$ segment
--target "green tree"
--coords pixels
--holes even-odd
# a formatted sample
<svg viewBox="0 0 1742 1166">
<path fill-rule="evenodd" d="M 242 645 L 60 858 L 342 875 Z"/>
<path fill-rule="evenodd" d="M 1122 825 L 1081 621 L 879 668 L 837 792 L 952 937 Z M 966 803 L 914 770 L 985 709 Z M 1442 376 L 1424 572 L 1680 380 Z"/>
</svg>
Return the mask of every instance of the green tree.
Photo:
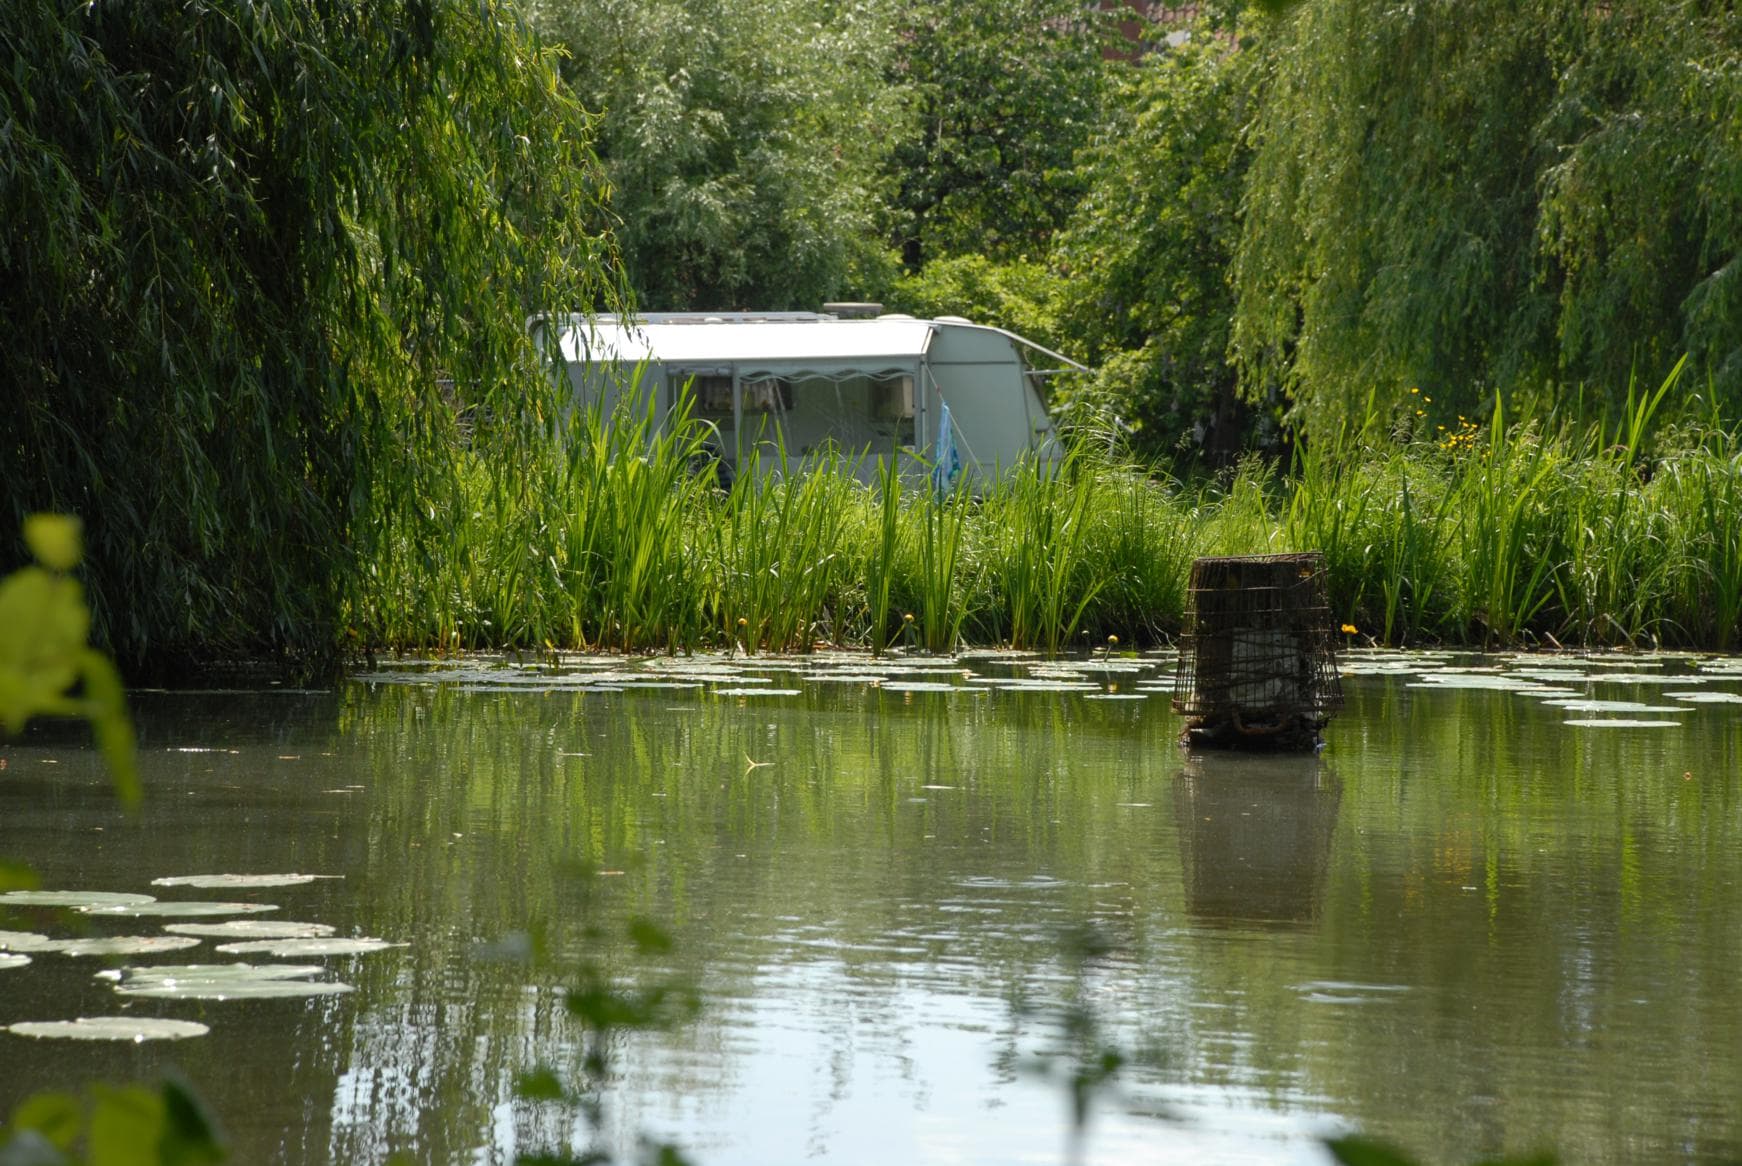
<svg viewBox="0 0 1742 1166">
<path fill-rule="evenodd" d="M 539 0 L 532 11 L 538 26 L 570 48 L 564 72 L 585 105 L 602 113 L 599 147 L 610 180 L 624 263 L 640 304 L 649 310 L 815 308 L 828 299 L 874 292 L 890 265 L 883 253 L 884 160 L 903 132 L 902 94 L 885 81 L 893 34 L 884 0 L 831 0 L 821 5 L 800 0 Z"/>
<path fill-rule="evenodd" d="M 1412 387 L 1472 416 L 1483 398 L 1522 385 L 1585 382 L 1619 395 L 1635 371 L 1650 383 L 1687 351 L 1694 384 L 1710 378 L 1733 405 L 1742 387 L 1742 24 L 1733 5 L 1664 0 L 1617 6 L 1562 0 L 1432 2 L 1398 7 L 1370 0 L 1325 0 L 1299 7 L 1278 24 L 1257 122 L 1236 275 L 1238 304 L 1233 344 L 1248 394 L 1281 387 L 1294 395 L 1309 421 L 1333 422 L 1375 391 L 1394 401 Z"/>
<path fill-rule="evenodd" d="M 1125 76 L 1109 100 L 1109 116 L 1083 155 L 1080 173 L 1085 191 L 1051 256 L 1060 278 L 1057 300 L 1061 328 L 1080 344 L 1082 357 L 1097 367 L 1096 390 L 1132 427 L 1136 448 L 1154 456 L 1224 465 L 1249 443 L 1251 412 L 1237 397 L 1235 375 L 1227 356 L 1234 302 L 1228 271 L 1239 236 L 1240 202 L 1249 155 L 1240 135 L 1256 104 L 1261 54 L 1251 37 L 1236 43 L 1231 21 L 1158 31 L 1158 47 Z"/>
<path fill-rule="evenodd" d="M 980 254 L 996 260 L 1043 257 L 1081 192 L 1073 168 L 1075 151 L 1087 142 L 1099 118 L 1104 78 L 1114 64 L 1103 57 L 1110 29 L 1097 10 L 1074 0 L 972 0 L 948 4 L 930 0 L 902 0 L 896 80 L 911 90 L 918 118 L 916 133 L 901 144 L 890 160 L 900 184 L 894 202 L 900 214 L 903 259 L 910 270 L 948 254 Z"/>
<path fill-rule="evenodd" d="M 522 449 L 549 410 L 523 322 L 532 309 L 584 309 L 618 300 L 587 119 L 512 13 L 494 0 L 395 0 L 308 5 L 286 0 L 70 5 L 54 0 L 16 0 L 0 14 L 0 317 L 9 326 L 0 371 L 10 399 L 0 442 L 5 512 L 60 509 L 89 515 L 87 577 L 99 629 L 125 662 L 274 649 L 330 661 L 343 641 L 343 610 L 382 539 L 431 540 L 457 465 L 456 407 L 470 403 L 498 423 L 476 429 L 473 440 Z"/>
<path fill-rule="evenodd" d="M 1061 343 L 1053 306 L 1056 279 L 1043 261 L 1015 259 L 1000 263 L 980 254 L 965 254 L 936 259 L 918 272 L 897 278 L 888 295 L 890 309 L 923 317 L 958 315 L 978 323 L 1001 327 L 1048 346 Z"/>
</svg>

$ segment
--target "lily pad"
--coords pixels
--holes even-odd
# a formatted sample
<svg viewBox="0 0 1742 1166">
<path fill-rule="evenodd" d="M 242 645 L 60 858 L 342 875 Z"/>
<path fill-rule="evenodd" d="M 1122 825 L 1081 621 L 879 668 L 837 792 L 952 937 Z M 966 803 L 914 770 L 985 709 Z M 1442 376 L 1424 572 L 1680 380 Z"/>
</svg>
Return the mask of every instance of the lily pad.
<svg viewBox="0 0 1742 1166">
<path fill-rule="evenodd" d="M 1542 668 L 1522 668 L 1512 670 L 1509 675 L 1530 680 L 1563 683 L 1578 683 L 1585 682 L 1598 678 L 1589 672 L 1564 669 Z"/>
<path fill-rule="evenodd" d="M 325 878 L 330 879 L 341 876 L 287 873 L 289 874 L 259 874 L 247 875 L 231 874 L 176 876 L 153 879 L 151 885 L 169 887 L 192 887 L 202 889 L 237 888 L 259 888 L 301 885 Z"/>
<path fill-rule="evenodd" d="M 1499 674 L 1470 671 L 1425 672 L 1418 681 L 1408 684 L 1409 688 L 1429 688 L 1466 690 L 1503 691 L 1530 693 L 1543 691 L 1546 687 L 1539 682 Z"/>
<path fill-rule="evenodd" d="M 140 1043 L 149 1040 L 173 1040 L 206 1035 L 210 1030 L 208 1026 L 197 1022 L 143 1017 L 85 1017 L 69 1021 L 23 1022 L 11 1025 L 8 1030 L 17 1035 L 45 1039 L 102 1040 Z"/>
<path fill-rule="evenodd" d="M 23 952 L 52 950 L 58 942 L 45 935 L 29 932 L 0 930 L 0 951 Z"/>
<path fill-rule="evenodd" d="M 215 950 L 228 954 L 264 954 L 279 957 L 311 957 L 361 954 L 408 945 L 369 937 L 349 938 L 315 938 L 268 939 L 220 944 Z"/>
<path fill-rule="evenodd" d="M 1074 676 L 1018 677 L 974 676 L 967 679 L 968 684 L 992 688 L 1030 688 L 1042 690 L 1072 691 L 1079 690 L 1100 690 L 1103 686 L 1080 674 Z"/>
<path fill-rule="evenodd" d="M 1705 676 L 1626 673 L 1595 674 L 1590 678 L 1593 682 L 1608 683 L 1621 683 L 1643 685 L 1701 685 L 1707 682 Z"/>
<path fill-rule="evenodd" d="M 0 894 L 0 907 L 13 906 L 65 907 L 82 909 L 89 908 L 150 904 L 156 901 L 154 896 L 140 894 L 86 891 L 13 891 Z"/>
<path fill-rule="evenodd" d="M 1690 710 L 1671 706 L 1658 706 L 1637 702 L 1596 700 L 1592 699 L 1547 700 L 1548 705 L 1575 712 L 1673 713 L 1680 714 Z"/>
<path fill-rule="evenodd" d="M 192 901 L 155 901 L 142 904 L 82 908 L 83 913 L 108 917 L 139 917 L 144 916 L 187 917 L 250 914 L 279 910 L 276 905 L 252 903 Z"/>
<path fill-rule="evenodd" d="M 1667 692 L 1662 694 L 1668 698 L 1691 703 L 1710 704 L 1742 704 L 1742 695 L 1729 692 Z"/>
<path fill-rule="evenodd" d="M 46 949 L 70 956 L 102 956 L 147 954 L 179 950 L 198 945 L 202 940 L 191 936 L 161 935 L 147 936 L 92 937 L 51 942 L 52 946 Z"/>
<path fill-rule="evenodd" d="M 332 935 L 336 928 L 326 924 L 290 921 L 254 919 L 242 919 L 216 923 L 174 923 L 165 925 L 165 931 L 176 934 L 233 940 L 256 939 L 291 939 L 324 938 Z"/>
<path fill-rule="evenodd" d="M 790 696 L 801 695 L 802 690 L 798 689 L 776 688 L 754 688 L 731 687 L 714 689 L 713 694 L 720 696 L 736 696 L 740 697 L 755 696 Z"/>
<path fill-rule="evenodd" d="M 700 680 L 689 681 L 673 680 L 626 679 L 613 682 L 613 686 L 617 691 L 636 690 L 675 690 L 698 689 L 704 687 Z"/>
<path fill-rule="evenodd" d="M 32 962 L 31 957 L 23 954 L 7 952 L 0 952 L 0 970 L 12 969 L 25 966 Z"/>
<path fill-rule="evenodd" d="M 115 990 L 121 995 L 157 998 L 222 1000 L 276 998 L 338 994 L 353 991 L 350 985 L 332 981 L 315 981 L 308 979 L 324 970 L 320 965 L 254 965 L 239 963 L 227 965 L 168 965 L 126 968 L 98 973 L 98 978 L 115 981 Z"/>
<path fill-rule="evenodd" d="M 893 681 L 884 683 L 881 687 L 884 692 L 911 693 L 929 693 L 966 692 L 979 691 L 945 682 L 923 681 Z"/>
<path fill-rule="evenodd" d="M 1586 728 L 1646 728 L 1679 727 L 1684 723 L 1677 721 L 1647 720 L 1620 718 L 1607 718 L 1603 719 L 1579 719 L 1567 720 L 1562 723 L 1568 726 Z"/>
</svg>

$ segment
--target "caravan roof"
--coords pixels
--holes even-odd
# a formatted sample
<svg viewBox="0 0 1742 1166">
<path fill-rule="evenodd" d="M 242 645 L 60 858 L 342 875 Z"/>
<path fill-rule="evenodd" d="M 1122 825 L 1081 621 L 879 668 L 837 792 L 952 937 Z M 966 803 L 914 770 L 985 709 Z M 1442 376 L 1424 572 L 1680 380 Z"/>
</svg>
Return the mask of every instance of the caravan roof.
<svg viewBox="0 0 1742 1166">
<path fill-rule="evenodd" d="M 935 328 L 930 322 L 910 319 L 844 321 L 823 319 L 808 321 L 778 320 L 726 326 L 695 322 L 627 322 L 603 315 L 592 322 L 573 318 L 562 332 L 563 356 L 570 361 L 658 362 L 672 364 L 700 364 L 750 361 L 834 364 L 869 361 L 915 362 L 925 355 Z"/>
<path fill-rule="evenodd" d="M 935 334 L 943 327 L 1000 335 L 1076 370 L 1085 367 L 1014 333 L 952 317 L 932 321 L 901 316 L 845 320 L 812 313 L 725 314 L 669 313 L 628 320 L 612 315 L 566 317 L 560 326 L 563 359 L 573 362 L 653 362 L 678 365 L 753 362 L 824 365 L 877 362 L 910 364 L 926 357 Z"/>
</svg>

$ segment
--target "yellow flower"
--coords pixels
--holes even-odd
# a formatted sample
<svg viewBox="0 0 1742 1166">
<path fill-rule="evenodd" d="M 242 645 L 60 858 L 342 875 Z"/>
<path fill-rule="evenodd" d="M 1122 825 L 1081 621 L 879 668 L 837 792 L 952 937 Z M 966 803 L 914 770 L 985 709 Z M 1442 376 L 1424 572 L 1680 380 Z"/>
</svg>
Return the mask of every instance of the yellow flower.
<svg viewBox="0 0 1742 1166">
<path fill-rule="evenodd" d="M 1341 632 L 1346 635 L 1354 635 L 1358 634 L 1358 629 L 1355 625 L 1348 623 L 1341 624 Z"/>
</svg>

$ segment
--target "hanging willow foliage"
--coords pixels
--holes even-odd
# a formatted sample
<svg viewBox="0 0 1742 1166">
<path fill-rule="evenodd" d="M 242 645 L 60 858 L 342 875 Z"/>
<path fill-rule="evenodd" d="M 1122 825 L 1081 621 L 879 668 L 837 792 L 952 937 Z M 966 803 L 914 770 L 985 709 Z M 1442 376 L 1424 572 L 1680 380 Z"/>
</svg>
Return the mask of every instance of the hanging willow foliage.
<svg viewBox="0 0 1742 1166">
<path fill-rule="evenodd" d="M 1592 5 L 1579 0 L 1322 0 L 1295 8 L 1274 30 L 1263 107 L 1250 132 L 1253 151 L 1236 266 L 1233 350 L 1248 393 L 1287 388 L 1312 424 L 1357 413 L 1370 390 L 1395 402 L 1412 386 L 1473 417 L 1484 398 L 1518 385 L 1581 382 L 1621 395 L 1634 374 L 1651 383 L 1687 352 L 1690 385 L 1713 385 L 1732 416 L 1742 405 L 1742 19 L 1732 4 L 1684 0 Z"/>
<path fill-rule="evenodd" d="M 619 304 L 590 122 L 561 86 L 552 63 L 503 3 L 432 0 L 140 0 L 75 4 L 62 0 L 16 0 L 0 8 L 0 305 L 9 338 L 0 355 L 6 406 L 0 433 L 0 487 L 13 518 L 44 508 L 82 514 L 88 529 L 88 578 L 100 631 L 131 666 L 273 650 L 316 663 L 333 660 L 343 641 L 340 614 L 381 538 L 439 539 L 433 520 L 455 494 L 461 414 L 490 421 L 468 431 L 509 472 L 552 414 L 523 326 L 529 311 Z"/>
</svg>

